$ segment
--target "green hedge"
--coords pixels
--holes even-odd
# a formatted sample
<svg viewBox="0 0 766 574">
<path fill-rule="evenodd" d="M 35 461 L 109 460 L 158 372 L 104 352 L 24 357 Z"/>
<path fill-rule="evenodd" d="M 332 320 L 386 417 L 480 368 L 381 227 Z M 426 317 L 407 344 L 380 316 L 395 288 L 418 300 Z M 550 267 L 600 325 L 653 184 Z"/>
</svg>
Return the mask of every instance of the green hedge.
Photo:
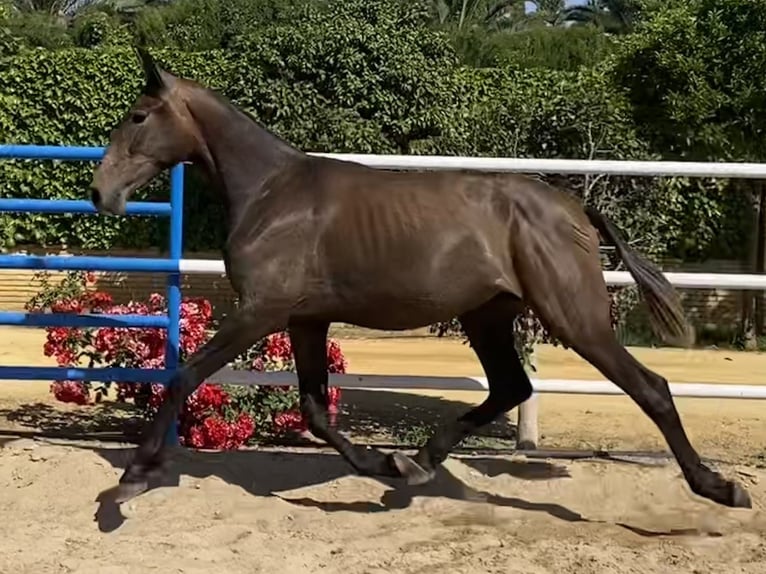
<svg viewBox="0 0 766 574">
<path fill-rule="evenodd" d="M 130 26 L 134 35 L 142 45 L 186 51 L 202 51 L 227 47 L 232 40 L 259 27 L 302 20 L 308 11 L 321 4 L 315 0 L 182 0 L 168 4 L 145 8 L 139 12 Z"/>
<path fill-rule="evenodd" d="M 3 61 L 0 70 L 0 139 L 5 143 L 52 145 L 107 145 L 109 132 L 135 98 L 143 82 L 140 66 L 132 49 L 119 48 L 100 50 L 75 49 L 50 51 L 44 50 L 27 51 Z M 108 219 L 84 216 L 64 216 L 0 214 L 0 239 L 6 249 L 25 244 L 95 248 L 165 246 L 167 221 L 139 218 L 122 218 Z M 91 162 L 70 162 L 6 160 L 0 162 L 0 179 L 2 196 L 46 198 L 86 198 L 93 167 Z M 160 54 L 180 73 L 194 77 L 220 89 L 227 84 L 227 61 L 219 51 L 193 54 Z M 167 188 L 167 174 L 153 185 L 139 191 L 135 199 L 156 197 Z M 204 207 L 190 210 L 186 228 L 193 230 L 199 217 L 207 218 Z M 187 234 L 191 248 L 199 236 L 196 232 Z M 189 202 L 194 206 L 195 190 L 191 188 Z"/>
<path fill-rule="evenodd" d="M 435 47 L 429 43 L 417 52 L 409 41 L 398 44 L 389 37 L 383 59 L 348 58 L 353 44 L 379 38 L 373 31 L 334 36 L 348 42 L 328 42 L 319 34 L 313 42 L 303 42 L 293 29 L 280 28 L 243 41 L 230 51 L 187 54 L 159 51 L 156 56 L 176 72 L 215 87 L 252 112 L 283 137 L 309 151 L 392 153 L 436 153 L 454 155 L 494 155 L 587 157 L 587 146 L 595 131 L 603 144 L 612 149 L 611 157 L 636 157 L 644 153 L 624 117 L 620 103 L 596 75 L 463 70 L 442 57 L 440 66 L 428 66 L 424 52 Z M 140 70 L 131 49 L 85 50 L 35 51 L 11 58 L 0 75 L 0 92 L 8 103 L 0 112 L 4 142 L 105 146 L 110 129 L 133 100 L 141 84 Z M 0 232 L 6 247 L 27 243 L 92 248 L 162 246 L 165 242 L 165 222 L 146 219 L 2 214 Z M 84 198 L 93 165 L 76 163 L 7 161 L 0 163 L 3 194 L 17 197 Z M 215 248 L 221 245 L 220 204 L 205 188 L 204 181 L 192 172 L 187 183 L 186 245 L 191 249 Z M 136 199 L 162 196 L 167 183 L 165 177 L 136 195 Z M 642 197 L 645 205 L 650 195 L 629 193 L 622 198 L 620 211 L 630 214 L 635 211 L 631 201 Z M 640 212 L 635 228 L 662 220 Z M 322 69 L 317 63 L 324 61 L 336 64 Z M 576 187 L 581 177 L 567 182 Z"/>
<path fill-rule="evenodd" d="M 238 40 L 227 52 L 234 63 L 233 83 L 226 94 L 253 113 L 282 136 L 308 150 L 368 153 L 410 153 L 424 140 L 437 136 L 453 121 L 453 88 L 457 59 L 447 36 L 427 29 L 427 14 L 421 6 L 385 1 L 334 2 L 327 10 L 315 10 L 299 22 L 266 28 Z"/>
<path fill-rule="evenodd" d="M 460 30 L 451 31 L 451 35 L 462 62 L 473 67 L 496 67 L 520 69 L 531 68 L 541 68 L 565 71 L 573 71 L 583 67 L 594 67 L 612 53 L 617 42 L 614 37 L 604 34 L 602 30 L 594 26 L 574 26 L 569 28 L 555 27 L 534 27 L 524 30 L 501 30 L 491 33 L 479 26 L 473 26 Z"/>
<path fill-rule="evenodd" d="M 173 71 L 217 89 L 255 115 L 278 134 L 307 151 L 586 158 L 590 157 L 634 159 L 656 157 L 660 150 L 647 144 L 637 132 L 634 104 L 606 65 L 573 72 L 539 69 L 474 69 L 461 66 L 447 34 L 430 29 L 423 4 L 380 0 L 351 0 L 308 11 L 291 23 L 280 22 L 232 40 L 226 50 L 187 52 L 169 49 L 155 50 L 155 55 Z M 136 96 L 143 78 L 133 49 L 96 43 L 94 49 L 24 50 L 0 61 L 0 140 L 13 143 L 105 145 L 111 129 Z M 692 250 L 711 243 L 722 226 L 740 222 L 739 210 L 712 209 L 706 227 L 700 226 L 698 212 L 716 203 L 728 191 L 719 184 L 688 182 L 680 179 L 552 177 L 616 218 L 643 251 L 660 254 L 671 248 Z M 0 214 L 0 240 L 6 249 L 25 244 L 93 248 L 165 246 L 167 221 L 150 219 Z M 86 198 L 93 165 L 76 163 L 4 161 L 0 163 L 1 193 L 8 197 Z M 208 190 L 199 175 L 190 169 L 186 190 L 185 243 L 188 249 L 215 249 L 223 243 L 220 201 Z M 136 194 L 136 199 L 165 196 L 166 177 Z"/>
</svg>

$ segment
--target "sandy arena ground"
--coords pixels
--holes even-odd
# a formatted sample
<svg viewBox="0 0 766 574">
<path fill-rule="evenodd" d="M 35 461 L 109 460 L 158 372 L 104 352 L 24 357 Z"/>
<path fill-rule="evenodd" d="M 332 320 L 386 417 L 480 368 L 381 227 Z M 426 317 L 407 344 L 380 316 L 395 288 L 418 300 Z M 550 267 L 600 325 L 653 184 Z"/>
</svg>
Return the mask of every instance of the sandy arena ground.
<svg viewBox="0 0 766 574">
<path fill-rule="evenodd" d="M 742 482 L 753 497 L 754 510 L 726 509 L 690 494 L 675 463 L 537 460 L 508 456 L 457 456 L 450 458 L 432 486 L 413 488 L 350 474 L 348 466 L 333 453 L 302 449 L 253 449 L 233 453 L 177 452 L 167 485 L 154 489 L 119 509 L 95 499 L 101 491 L 114 486 L 132 450 L 126 445 L 12 437 L 9 432 L 56 426 L 73 416 L 88 417 L 89 410 L 60 409 L 48 396 L 46 383 L 8 383 L 0 386 L 0 448 L 0 573 L 54 573 L 210 572 L 235 573 L 506 573 L 766 573 L 766 405 L 761 401 L 677 400 L 688 434 L 703 456 L 724 461 L 715 463 L 722 472 Z M 659 434 L 629 400 L 619 397 L 542 396 L 540 411 L 541 448 L 666 449 Z M 473 375 L 481 374 L 471 350 L 458 342 L 428 339 L 341 340 L 352 372 Z M 672 381 L 763 384 L 766 356 L 733 352 L 630 349 L 640 359 Z M 483 399 L 483 393 L 378 393 L 344 392 L 344 408 L 367 409 L 370 417 L 398 417 L 405 421 L 452 416 Z M 0 328 L 2 364 L 51 364 L 41 354 L 40 331 Z M 539 358 L 541 377 L 601 379 L 600 375 L 569 351 L 542 347 Z"/>
</svg>

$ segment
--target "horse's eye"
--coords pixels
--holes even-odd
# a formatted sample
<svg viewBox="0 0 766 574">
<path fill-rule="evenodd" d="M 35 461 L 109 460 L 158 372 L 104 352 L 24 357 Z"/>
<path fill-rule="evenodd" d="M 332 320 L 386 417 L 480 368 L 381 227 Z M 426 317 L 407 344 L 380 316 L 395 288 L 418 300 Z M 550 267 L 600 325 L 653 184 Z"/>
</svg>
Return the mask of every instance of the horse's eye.
<svg viewBox="0 0 766 574">
<path fill-rule="evenodd" d="M 148 114 L 144 112 L 136 112 L 132 114 L 132 119 L 133 123 L 139 124 L 143 123 L 145 119 L 146 119 Z"/>
</svg>

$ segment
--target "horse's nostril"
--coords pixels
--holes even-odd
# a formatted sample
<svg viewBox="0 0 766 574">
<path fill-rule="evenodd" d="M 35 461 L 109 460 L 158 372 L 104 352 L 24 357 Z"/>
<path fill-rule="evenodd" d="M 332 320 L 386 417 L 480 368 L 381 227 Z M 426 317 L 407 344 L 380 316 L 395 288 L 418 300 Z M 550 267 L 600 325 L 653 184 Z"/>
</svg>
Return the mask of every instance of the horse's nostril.
<svg viewBox="0 0 766 574">
<path fill-rule="evenodd" d="M 94 205 L 94 206 L 98 207 L 100 205 L 101 201 L 101 195 L 98 189 L 94 188 L 91 188 L 91 200 Z"/>
</svg>

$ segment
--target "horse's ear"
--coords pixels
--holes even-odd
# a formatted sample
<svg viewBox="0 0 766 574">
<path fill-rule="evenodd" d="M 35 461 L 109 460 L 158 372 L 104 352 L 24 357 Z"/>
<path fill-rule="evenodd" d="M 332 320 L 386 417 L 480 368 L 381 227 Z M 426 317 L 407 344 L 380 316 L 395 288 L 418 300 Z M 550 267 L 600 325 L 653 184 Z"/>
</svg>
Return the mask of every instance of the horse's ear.
<svg viewBox="0 0 766 574">
<path fill-rule="evenodd" d="M 166 86 L 162 71 L 156 63 L 150 53 L 140 46 L 136 46 L 136 50 L 142 64 L 146 81 L 145 90 L 147 94 L 157 94 L 165 89 Z"/>
</svg>

